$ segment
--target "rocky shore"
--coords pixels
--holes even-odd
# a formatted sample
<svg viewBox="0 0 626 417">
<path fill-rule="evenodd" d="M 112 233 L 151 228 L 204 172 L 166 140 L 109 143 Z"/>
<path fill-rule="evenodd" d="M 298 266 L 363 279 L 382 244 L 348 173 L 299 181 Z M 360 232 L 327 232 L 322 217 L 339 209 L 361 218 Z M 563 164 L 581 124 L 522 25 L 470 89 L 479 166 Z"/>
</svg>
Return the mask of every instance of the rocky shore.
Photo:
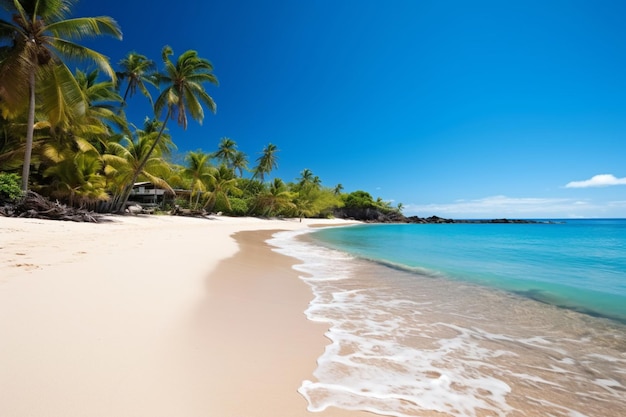
<svg viewBox="0 0 626 417">
<path fill-rule="evenodd" d="M 371 223 L 403 223 L 426 224 L 447 224 L 458 223 L 481 224 L 523 224 L 546 223 L 542 221 L 519 219 L 509 219 L 505 218 L 491 219 L 451 219 L 434 216 L 427 217 L 411 216 L 405 216 L 396 211 L 386 212 L 371 208 L 357 209 L 352 208 L 348 209 L 343 208 L 337 210 L 333 213 L 336 218 L 361 221 Z"/>
</svg>

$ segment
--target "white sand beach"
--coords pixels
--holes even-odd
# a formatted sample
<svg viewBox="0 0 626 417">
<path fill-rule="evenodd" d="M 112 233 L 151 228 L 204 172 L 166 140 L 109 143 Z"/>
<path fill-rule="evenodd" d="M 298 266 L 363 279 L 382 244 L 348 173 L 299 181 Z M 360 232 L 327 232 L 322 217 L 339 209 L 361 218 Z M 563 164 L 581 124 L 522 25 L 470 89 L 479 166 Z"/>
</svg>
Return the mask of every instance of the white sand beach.
<svg viewBox="0 0 626 417">
<path fill-rule="evenodd" d="M 128 216 L 97 224 L 0 217 L 0 417 L 47 416 L 133 417 L 137 416 L 228 417 L 367 416 L 372 414 L 333 409 L 318 413 L 308 413 L 306 401 L 297 392 L 302 380 L 309 379 L 328 340 L 324 336 L 325 326 L 308 321 L 303 313 L 313 295 L 291 267 L 295 260 L 274 252 L 263 242 L 275 231 L 299 229 L 315 225 L 346 224 L 338 220 L 271 220 L 218 217 L 208 219 L 165 216 Z"/>
</svg>

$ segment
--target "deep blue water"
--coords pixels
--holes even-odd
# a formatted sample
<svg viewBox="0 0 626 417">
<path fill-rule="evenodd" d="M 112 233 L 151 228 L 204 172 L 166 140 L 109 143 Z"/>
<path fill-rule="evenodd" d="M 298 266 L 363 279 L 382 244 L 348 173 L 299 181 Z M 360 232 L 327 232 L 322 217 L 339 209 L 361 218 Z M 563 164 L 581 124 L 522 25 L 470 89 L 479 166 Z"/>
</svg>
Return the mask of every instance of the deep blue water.
<svg viewBox="0 0 626 417">
<path fill-rule="evenodd" d="M 547 303 L 593 315 L 607 317 L 626 323 L 626 219 L 607 219 L 573 220 L 568 219 L 536 224 L 400 224 L 366 225 L 323 229 L 313 233 L 313 237 L 327 246 L 390 266 L 443 279 L 467 281 L 512 292 Z"/>
</svg>

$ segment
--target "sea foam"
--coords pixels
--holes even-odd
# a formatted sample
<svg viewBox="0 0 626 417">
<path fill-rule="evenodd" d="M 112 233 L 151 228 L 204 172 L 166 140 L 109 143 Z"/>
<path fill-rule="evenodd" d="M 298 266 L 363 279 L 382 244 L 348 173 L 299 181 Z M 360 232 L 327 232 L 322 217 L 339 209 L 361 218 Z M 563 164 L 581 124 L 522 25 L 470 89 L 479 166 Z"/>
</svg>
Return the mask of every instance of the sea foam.
<svg viewBox="0 0 626 417">
<path fill-rule="evenodd" d="M 354 258 L 340 252 L 301 242 L 294 245 L 294 232 L 278 233 L 269 243 L 278 247 L 277 251 L 300 259 L 303 263 L 294 267 L 305 274 L 301 278 L 313 288 L 314 299 L 305 313 L 310 320 L 330 323 L 330 328 L 326 335 L 332 341 L 320 358 L 314 375 L 317 381 L 304 381 L 299 391 L 308 401 L 310 411 L 321 411 L 330 406 L 364 410 L 383 415 L 403 417 L 425 410 L 444 412 L 456 416 L 475 416 L 478 409 L 488 410 L 502 417 L 511 409 L 504 400 L 511 387 L 502 381 L 482 373 L 472 364 L 473 360 L 485 361 L 491 356 L 500 356 L 503 352 L 491 352 L 481 348 L 471 341 L 464 329 L 454 328 L 450 338 L 433 338 L 427 328 L 416 328 L 413 322 L 420 314 L 419 307 L 431 304 L 387 296 L 375 291 L 330 285 L 334 281 L 350 279 L 355 271 Z M 425 339 L 431 347 L 427 349 L 417 349 L 402 342 L 413 337 Z M 448 363 L 444 371 L 439 363 Z M 460 356 L 466 361 L 457 361 Z"/>
<path fill-rule="evenodd" d="M 538 415 L 603 417 L 618 414 L 625 409 L 624 389 L 626 332 L 623 326 L 602 327 L 604 322 L 571 312 L 565 315 L 558 309 L 510 294 L 363 261 L 341 251 L 324 247 L 298 236 L 306 232 L 278 232 L 269 242 L 279 252 L 298 259 L 300 263 L 294 267 L 312 290 L 314 298 L 305 313 L 310 320 L 329 324 L 327 345 L 312 376 L 302 383 L 298 391 L 308 402 L 308 409 L 314 413 L 332 406 L 350 410 L 361 410 L 394 417 L 418 416 L 436 412 L 458 417 Z M 590 328 L 588 320 L 595 320 Z"/>
</svg>

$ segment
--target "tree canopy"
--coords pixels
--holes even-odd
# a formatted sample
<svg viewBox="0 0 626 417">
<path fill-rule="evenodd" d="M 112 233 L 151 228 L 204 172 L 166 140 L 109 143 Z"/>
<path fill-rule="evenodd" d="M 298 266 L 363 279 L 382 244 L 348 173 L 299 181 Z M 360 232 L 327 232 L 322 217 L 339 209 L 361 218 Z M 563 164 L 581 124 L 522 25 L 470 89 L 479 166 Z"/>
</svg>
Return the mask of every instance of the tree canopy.
<svg viewBox="0 0 626 417">
<path fill-rule="evenodd" d="M 77 43 L 85 37 L 111 36 L 121 40 L 123 32 L 112 17 L 71 17 L 73 0 L 0 0 L 4 14 L 0 15 L 0 198 L 18 199 L 29 187 L 43 195 L 73 206 L 108 212 L 123 212 L 129 202 L 135 186 L 140 182 L 150 183 L 168 195 L 160 203 L 163 210 L 177 206 L 197 210 L 219 211 L 233 215 L 310 217 L 335 215 L 340 208 L 373 207 L 393 211 L 390 205 L 362 191 L 345 194 L 341 184 L 331 187 L 324 186 L 321 178 L 305 167 L 292 182 L 277 177 L 269 178 L 278 168 L 279 147 L 273 142 L 263 146 L 251 168 L 248 155 L 239 148 L 234 138 L 222 137 L 212 151 L 197 150 L 188 152 L 176 164 L 171 156 L 176 146 L 167 127 L 169 120 L 175 121 L 184 131 L 191 119 L 202 125 L 207 111 L 215 113 L 218 107 L 207 89 L 219 86 L 212 63 L 194 50 L 186 50 L 176 57 L 171 47 L 163 46 L 160 66 L 147 56 L 132 50 L 113 68 L 105 55 Z M 146 115 L 142 123 L 127 119 L 128 99 L 139 92 L 151 104 L 153 113 Z M 70 71 L 68 62 L 88 64 Z M 21 181 L 20 193 L 15 190 L 16 181 Z"/>
</svg>

